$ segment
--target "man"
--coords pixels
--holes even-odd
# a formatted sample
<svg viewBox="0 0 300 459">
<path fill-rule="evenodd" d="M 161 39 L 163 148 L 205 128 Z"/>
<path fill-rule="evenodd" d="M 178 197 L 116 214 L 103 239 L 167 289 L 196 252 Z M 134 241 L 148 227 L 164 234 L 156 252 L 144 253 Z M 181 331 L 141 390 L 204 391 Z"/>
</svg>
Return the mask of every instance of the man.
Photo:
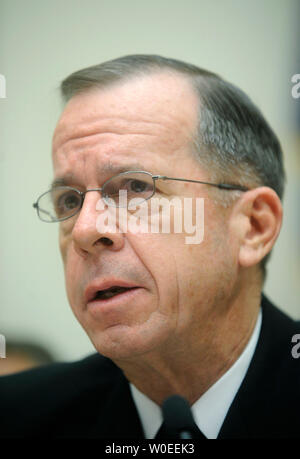
<svg viewBox="0 0 300 459">
<path fill-rule="evenodd" d="M 182 395 L 191 405 L 196 424 L 206 438 L 299 437 L 300 392 L 300 362 L 291 355 L 292 341 L 300 326 L 273 306 L 262 294 L 266 260 L 275 242 L 281 228 L 284 175 L 281 150 L 278 140 L 258 110 L 244 93 L 215 75 L 185 63 L 156 56 L 128 56 L 74 73 L 63 82 L 62 91 L 66 104 L 55 131 L 53 141 L 54 182 L 50 192 L 43 194 L 35 204 L 41 220 L 60 222 L 60 245 L 65 271 L 67 293 L 72 310 L 97 350 L 96 354 L 79 362 L 54 365 L 0 380 L 3 420 L 0 431 L 5 436 L 93 437 L 106 438 L 154 438 L 161 424 L 160 407 L 165 399 L 174 394 Z M 132 226 L 124 232 L 124 225 L 133 215 L 129 205 L 125 220 L 118 215 L 112 224 L 99 219 L 104 212 L 122 208 L 118 194 L 122 191 L 149 204 L 156 197 L 185 205 L 187 198 L 204 202 L 204 233 L 200 243 L 187 244 L 187 231 L 134 231 Z M 175 210 L 169 214 L 172 224 L 175 219 Z M 156 217 L 163 219 L 158 209 Z M 151 213 L 148 207 L 144 217 Z"/>
</svg>

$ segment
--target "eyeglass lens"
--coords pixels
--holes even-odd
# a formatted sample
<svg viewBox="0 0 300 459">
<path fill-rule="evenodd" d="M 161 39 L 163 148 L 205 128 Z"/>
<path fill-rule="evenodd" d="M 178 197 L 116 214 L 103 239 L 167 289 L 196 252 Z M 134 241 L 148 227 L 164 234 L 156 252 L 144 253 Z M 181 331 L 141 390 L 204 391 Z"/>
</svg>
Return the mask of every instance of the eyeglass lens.
<svg viewBox="0 0 300 459">
<path fill-rule="evenodd" d="M 128 208 L 131 200 L 135 200 L 135 205 L 148 199 L 154 194 L 154 182 L 151 174 L 143 172 L 136 172 L 131 174 L 123 173 L 113 177 L 104 183 L 102 190 L 102 196 L 108 205 L 112 205 L 118 207 L 123 206 L 123 202 L 119 201 L 122 199 L 122 192 L 126 192 L 126 199 L 125 204 Z M 69 218 L 76 214 L 82 206 L 84 195 L 79 192 L 75 189 L 65 186 L 62 186 L 54 188 L 41 196 L 38 201 L 38 209 L 40 218 L 46 222 L 57 221 Z"/>
</svg>

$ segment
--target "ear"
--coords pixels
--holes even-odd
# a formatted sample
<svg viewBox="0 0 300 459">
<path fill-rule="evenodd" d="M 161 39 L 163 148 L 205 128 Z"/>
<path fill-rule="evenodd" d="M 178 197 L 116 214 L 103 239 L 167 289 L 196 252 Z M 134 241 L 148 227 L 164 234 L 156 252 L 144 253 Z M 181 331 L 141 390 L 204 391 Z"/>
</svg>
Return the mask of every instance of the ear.
<svg viewBox="0 0 300 459">
<path fill-rule="evenodd" d="M 234 226 L 234 233 L 237 238 L 239 243 L 238 250 L 238 259 L 240 266 L 249 267 L 256 265 L 270 252 L 279 234 L 281 226 L 283 212 L 281 202 L 278 196 L 274 190 L 268 187 L 259 187 L 245 193 L 237 202 L 231 216 L 231 222 Z"/>
</svg>

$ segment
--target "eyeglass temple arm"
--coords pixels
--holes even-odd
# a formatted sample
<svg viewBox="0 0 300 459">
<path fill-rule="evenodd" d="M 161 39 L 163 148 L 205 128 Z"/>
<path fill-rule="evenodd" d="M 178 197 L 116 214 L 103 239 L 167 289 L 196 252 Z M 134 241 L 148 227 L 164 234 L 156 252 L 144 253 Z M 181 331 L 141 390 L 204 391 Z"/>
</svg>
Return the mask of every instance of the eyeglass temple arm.
<svg viewBox="0 0 300 459">
<path fill-rule="evenodd" d="M 164 180 L 173 180 L 187 182 L 197 183 L 204 184 L 227 190 L 233 190 L 248 191 L 250 190 L 246 187 L 239 185 L 234 185 L 222 183 L 220 184 L 215 184 L 208 182 L 201 181 L 195 180 L 185 179 L 168 177 L 166 176 L 154 175 L 153 178 L 155 180 L 159 179 Z"/>
<path fill-rule="evenodd" d="M 37 209 L 38 212 L 41 212 L 48 215 L 51 219 L 52 221 L 56 221 L 55 220 L 52 215 L 48 212 L 42 209 L 38 206 L 37 202 L 35 203 L 33 203 L 33 207 L 36 209 Z"/>
</svg>

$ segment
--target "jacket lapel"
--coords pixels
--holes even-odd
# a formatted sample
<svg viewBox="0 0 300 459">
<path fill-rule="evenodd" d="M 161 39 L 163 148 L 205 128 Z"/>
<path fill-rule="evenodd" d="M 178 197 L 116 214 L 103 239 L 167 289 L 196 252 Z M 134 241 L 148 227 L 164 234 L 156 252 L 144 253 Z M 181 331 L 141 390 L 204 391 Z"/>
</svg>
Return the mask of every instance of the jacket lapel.
<svg viewBox="0 0 300 459">
<path fill-rule="evenodd" d="M 229 438 L 247 438 L 288 437 L 292 434 L 294 414 L 290 411 L 293 404 L 292 398 L 296 393 L 296 388 L 293 376 L 297 371 L 295 361 L 291 355 L 291 339 L 295 326 L 293 321 L 277 309 L 263 296 L 262 301 L 262 311 L 263 317 L 261 330 L 256 350 L 246 375 L 234 400 L 228 412 L 219 434 L 218 438 L 222 439 Z"/>
<path fill-rule="evenodd" d="M 144 438 L 144 434 L 137 410 L 133 401 L 128 381 L 120 369 L 118 379 L 114 384 L 107 396 L 105 401 L 105 405 L 103 408 L 103 400 L 101 400 L 102 406 L 99 410 L 98 422 L 93 433 L 93 436 L 103 438 L 112 438 L 119 439 L 126 438 L 139 439 Z"/>
</svg>

